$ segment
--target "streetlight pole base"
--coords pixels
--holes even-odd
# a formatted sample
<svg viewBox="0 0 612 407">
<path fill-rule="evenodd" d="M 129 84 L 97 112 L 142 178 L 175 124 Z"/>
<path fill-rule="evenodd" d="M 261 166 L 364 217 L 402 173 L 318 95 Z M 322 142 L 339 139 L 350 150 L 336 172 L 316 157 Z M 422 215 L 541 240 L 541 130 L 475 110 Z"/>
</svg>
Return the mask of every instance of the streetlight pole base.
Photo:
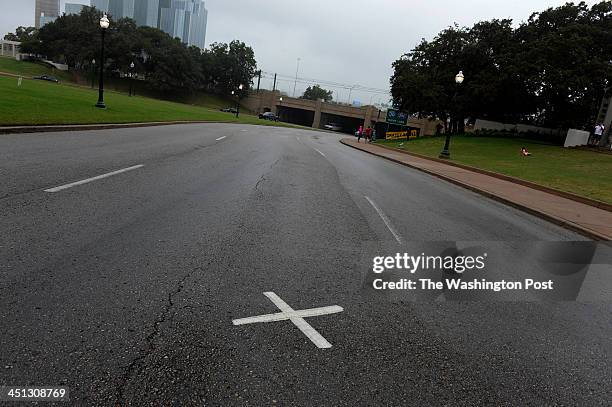
<svg viewBox="0 0 612 407">
<path fill-rule="evenodd" d="M 106 109 L 106 105 L 105 105 L 104 101 L 98 101 L 95 106 L 95 107 L 103 109 Z"/>
<path fill-rule="evenodd" d="M 450 152 L 448 150 L 444 150 L 439 154 L 439 158 L 442 159 L 450 159 Z"/>
</svg>

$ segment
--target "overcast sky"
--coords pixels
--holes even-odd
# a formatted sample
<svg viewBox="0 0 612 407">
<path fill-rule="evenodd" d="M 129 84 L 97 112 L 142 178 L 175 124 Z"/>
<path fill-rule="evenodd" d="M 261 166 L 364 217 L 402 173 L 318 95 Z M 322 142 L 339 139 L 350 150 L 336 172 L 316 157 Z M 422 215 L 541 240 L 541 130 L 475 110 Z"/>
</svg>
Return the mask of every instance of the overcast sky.
<svg viewBox="0 0 612 407">
<path fill-rule="evenodd" d="M 264 0 L 208 0 L 205 5 L 209 9 L 207 44 L 240 39 L 254 48 L 259 67 L 264 71 L 294 77 L 296 72 L 297 58 L 301 58 L 299 73 L 301 78 L 311 78 L 351 85 L 355 84 L 375 88 L 388 89 L 392 62 L 415 46 L 423 38 L 430 39 L 439 31 L 456 22 L 462 26 L 468 26 L 478 21 L 496 18 L 512 18 L 516 23 L 526 20 L 532 12 L 563 4 L 565 0 L 461 0 Z M 34 0 L 0 0 L 3 11 L 0 15 L 0 34 L 12 31 L 19 25 L 34 25 Z M 365 103 L 385 101 L 385 96 L 353 91 L 351 99 Z M 293 81 L 285 79 L 278 82 L 283 91 L 293 94 Z M 345 89 L 335 89 L 335 99 L 348 101 L 349 91 Z M 301 94 L 307 85 L 298 83 L 297 94 Z M 271 79 L 263 79 L 263 86 L 271 86 Z M 72 0 L 71 2 L 86 4 L 88 0 Z M 591 5 L 597 1 L 586 1 Z"/>
</svg>

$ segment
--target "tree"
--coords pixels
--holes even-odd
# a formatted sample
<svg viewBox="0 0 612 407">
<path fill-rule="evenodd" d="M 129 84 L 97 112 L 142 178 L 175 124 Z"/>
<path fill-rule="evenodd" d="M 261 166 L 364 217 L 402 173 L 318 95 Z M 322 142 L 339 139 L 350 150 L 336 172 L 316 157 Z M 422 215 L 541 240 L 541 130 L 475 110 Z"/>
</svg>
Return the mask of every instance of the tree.
<svg viewBox="0 0 612 407">
<path fill-rule="evenodd" d="M 237 92 L 240 85 L 243 85 L 242 97 L 244 96 L 252 84 L 252 80 L 257 70 L 257 64 L 254 55 L 253 49 L 240 41 L 235 40 L 228 44 L 222 43 L 213 43 L 208 51 L 207 49 L 203 58 L 205 62 L 204 74 L 210 87 L 221 94 L 228 94 L 232 91 Z"/>
<path fill-rule="evenodd" d="M 391 85 L 394 104 L 413 113 L 445 119 L 449 115 L 453 115 L 459 124 L 464 116 L 478 117 L 507 122 L 526 122 L 553 127 L 582 127 L 593 121 L 603 94 L 612 82 L 612 2 L 604 1 L 589 8 L 585 3 L 574 4 L 570 3 L 533 14 L 528 21 L 513 29 L 511 20 L 494 20 L 477 23 L 470 28 L 450 27 L 440 33 L 431 41 L 424 40 L 411 51 L 395 62 Z M 454 75 L 462 69 L 467 77 L 455 100 Z"/>
<path fill-rule="evenodd" d="M 110 16 L 111 23 L 106 33 L 105 71 L 111 74 L 126 73 L 131 63 L 135 64 L 137 71 L 144 76 L 150 88 L 170 96 L 174 92 L 181 93 L 199 90 L 209 90 L 228 95 L 232 90 L 237 91 L 240 84 L 244 86 L 241 96 L 245 96 L 251 84 L 257 68 L 253 49 L 241 41 L 233 41 L 228 44 L 213 44 L 209 50 L 202 50 L 194 46 L 189 47 L 179 40 L 156 28 L 148 27 L 138 27 L 134 20 L 127 18 L 115 20 Z M 22 51 L 58 62 L 64 62 L 73 70 L 85 72 L 91 69 L 91 61 L 99 56 L 101 38 L 99 24 L 102 13 L 93 7 L 84 7 L 80 15 L 64 15 L 49 23 L 37 31 L 17 29 L 15 35 L 27 36 L 27 40 L 21 46 Z"/>
<path fill-rule="evenodd" d="M 333 92 L 328 90 L 324 89 L 318 85 L 310 86 L 308 87 L 301 98 L 309 100 L 317 100 L 321 99 L 327 102 L 331 101 L 333 98 Z"/>
<path fill-rule="evenodd" d="M 15 31 L 15 33 L 9 33 L 4 36 L 4 40 L 10 41 L 25 42 L 32 40 L 36 36 L 37 32 L 36 27 L 27 27 L 19 26 Z"/>
</svg>

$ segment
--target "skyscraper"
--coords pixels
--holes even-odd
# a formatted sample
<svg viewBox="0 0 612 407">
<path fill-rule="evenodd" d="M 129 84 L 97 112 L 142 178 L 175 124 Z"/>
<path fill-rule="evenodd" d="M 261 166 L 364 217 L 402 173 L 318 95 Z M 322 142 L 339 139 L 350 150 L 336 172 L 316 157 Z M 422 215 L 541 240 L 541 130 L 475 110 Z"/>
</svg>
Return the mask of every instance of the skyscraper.
<svg viewBox="0 0 612 407">
<path fill-rule="evenodd" d="M 135 0 L 134 7 L 134 19 L 138 25 L 143 26 L 158 27 L 159 0 Z"/>
<path fill-rule="evenodd" d="M 135 0 L 91 0 L 91 5 L 102 11 L 107 13 L 110 15 L 116 20 L 123 18 L 130 18 L 134 19 L 134 12 Z"/>
<path fill-rule="evenodd" d="M 91 0 L 91 6 L 95 8 L 104 12 L 108 12 L 109 8 L 109 0 Z"/>
<path fill-rule="evenodd" d="M 178 37 L 183 42 L 189 45 L 195 45 L 202 49 L 205 49 L 205 39 L 208 13 L 203 0 L 160 0 L 159 5 L 159 28 L 173 37 Z"/>
<path fill-rule="evenodd" d="M 134 19 L 139 26 L 147 26 L 159 28 L 173 37 L 178 37 L 183 42 L 189 45 L 195 45 L 204 50 L 205 44 L 208 12 L 205 7 L 205 2 L 201 0 L 91 0 L 91 5 L 102 11 L 110 14 L 115 20 L 126 17 Z"/>
<path fill-rule="evenodd" d="M 66 3 L 65 6 L 65 14 L 67 15 L 76 14 L 80 14 L 83 9 L 85 5 L 74 3 Z"/>
<path fill-rule="evenodd" d="M 60 12 L 60 0 L 36 0 L 35 5 L 35 27 L 38 28 L 51 21 L 52 21 L 58 17 Z"/>
</svg>

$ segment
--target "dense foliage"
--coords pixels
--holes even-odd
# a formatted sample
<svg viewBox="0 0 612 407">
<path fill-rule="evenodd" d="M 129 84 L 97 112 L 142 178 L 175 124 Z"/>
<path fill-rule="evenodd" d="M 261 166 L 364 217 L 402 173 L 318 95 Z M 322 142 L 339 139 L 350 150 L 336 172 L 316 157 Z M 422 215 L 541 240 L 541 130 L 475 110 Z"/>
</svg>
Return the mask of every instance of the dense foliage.
<svg viewBox="0 0 612 407">
<path fill-rule="evenodd" d="M 471 28 L 450 27 L 441 32 L 431 41 L 424 40 L 410 52 L 393 63 L 394 73 L 391 79 L 392 95 L 396 105 L 412 113 L 444 119 L 450 115 L 454 117 L 453 123 L 462 123 L 465 117 L 485 118 L 510 123 L 524 122 L 553 127 L 586 127 L 593 124 L 602 98 L 612 82 L 612 1 L 604 1 L 589 8 L 584 2 L 577 4 L 570 3 L 532 15 L 526 22 L 514 27 L 511 20 L 495 20 L 477 23 Z M 460 69 L 465 75 L 465 82 L 457 87 L 454 78 Z"/>
<path fill-rule="evenodd" d="M 327 102 L 331 101 L 333 98 L 333 91 L 330 91 L 323 88 L 317 84 L 316 85 L 310 86 L 306 89 L 301 99 L 313 100 L 315 101 L 321 99 Z"/>
<path fill-rule="evenodd" d="M 188 47 L 179 40 L 158 29 L 149 27 L 138 27 L 134 21 L 126 18 L 114 22 L 111 17 L 111 24 L 105 35 L 106 52 L 105 71 L 112 73 L 126 73 L 130 64 L 134 61 L 136 73 L 145 78 L 151 88 L 164 92 L 191 90 L 203 90 L 226 94 L 238 89 L 241 84 L 245 87 L 243 92 L 247 92 L 255 75 L 256 63 L 252 48 L 239 41 L 233 41 L 229 44 L 212 44 L 210 49 L 202 50 L 194 46 Z M 65 62 L 72 69 L 90 72 L 94 59 L 99 61 L 101 38 L 99 22 L 102 13 L 94 8 L 85 7 L 80 15 L 65 15 L 35 31 L 28 29 L 17 29 L 16 34 L 9 34 L 10 38 L 18 37 L 22 42 L 22 52 L 36 55 L 58 62 Z"/>
</svg>

